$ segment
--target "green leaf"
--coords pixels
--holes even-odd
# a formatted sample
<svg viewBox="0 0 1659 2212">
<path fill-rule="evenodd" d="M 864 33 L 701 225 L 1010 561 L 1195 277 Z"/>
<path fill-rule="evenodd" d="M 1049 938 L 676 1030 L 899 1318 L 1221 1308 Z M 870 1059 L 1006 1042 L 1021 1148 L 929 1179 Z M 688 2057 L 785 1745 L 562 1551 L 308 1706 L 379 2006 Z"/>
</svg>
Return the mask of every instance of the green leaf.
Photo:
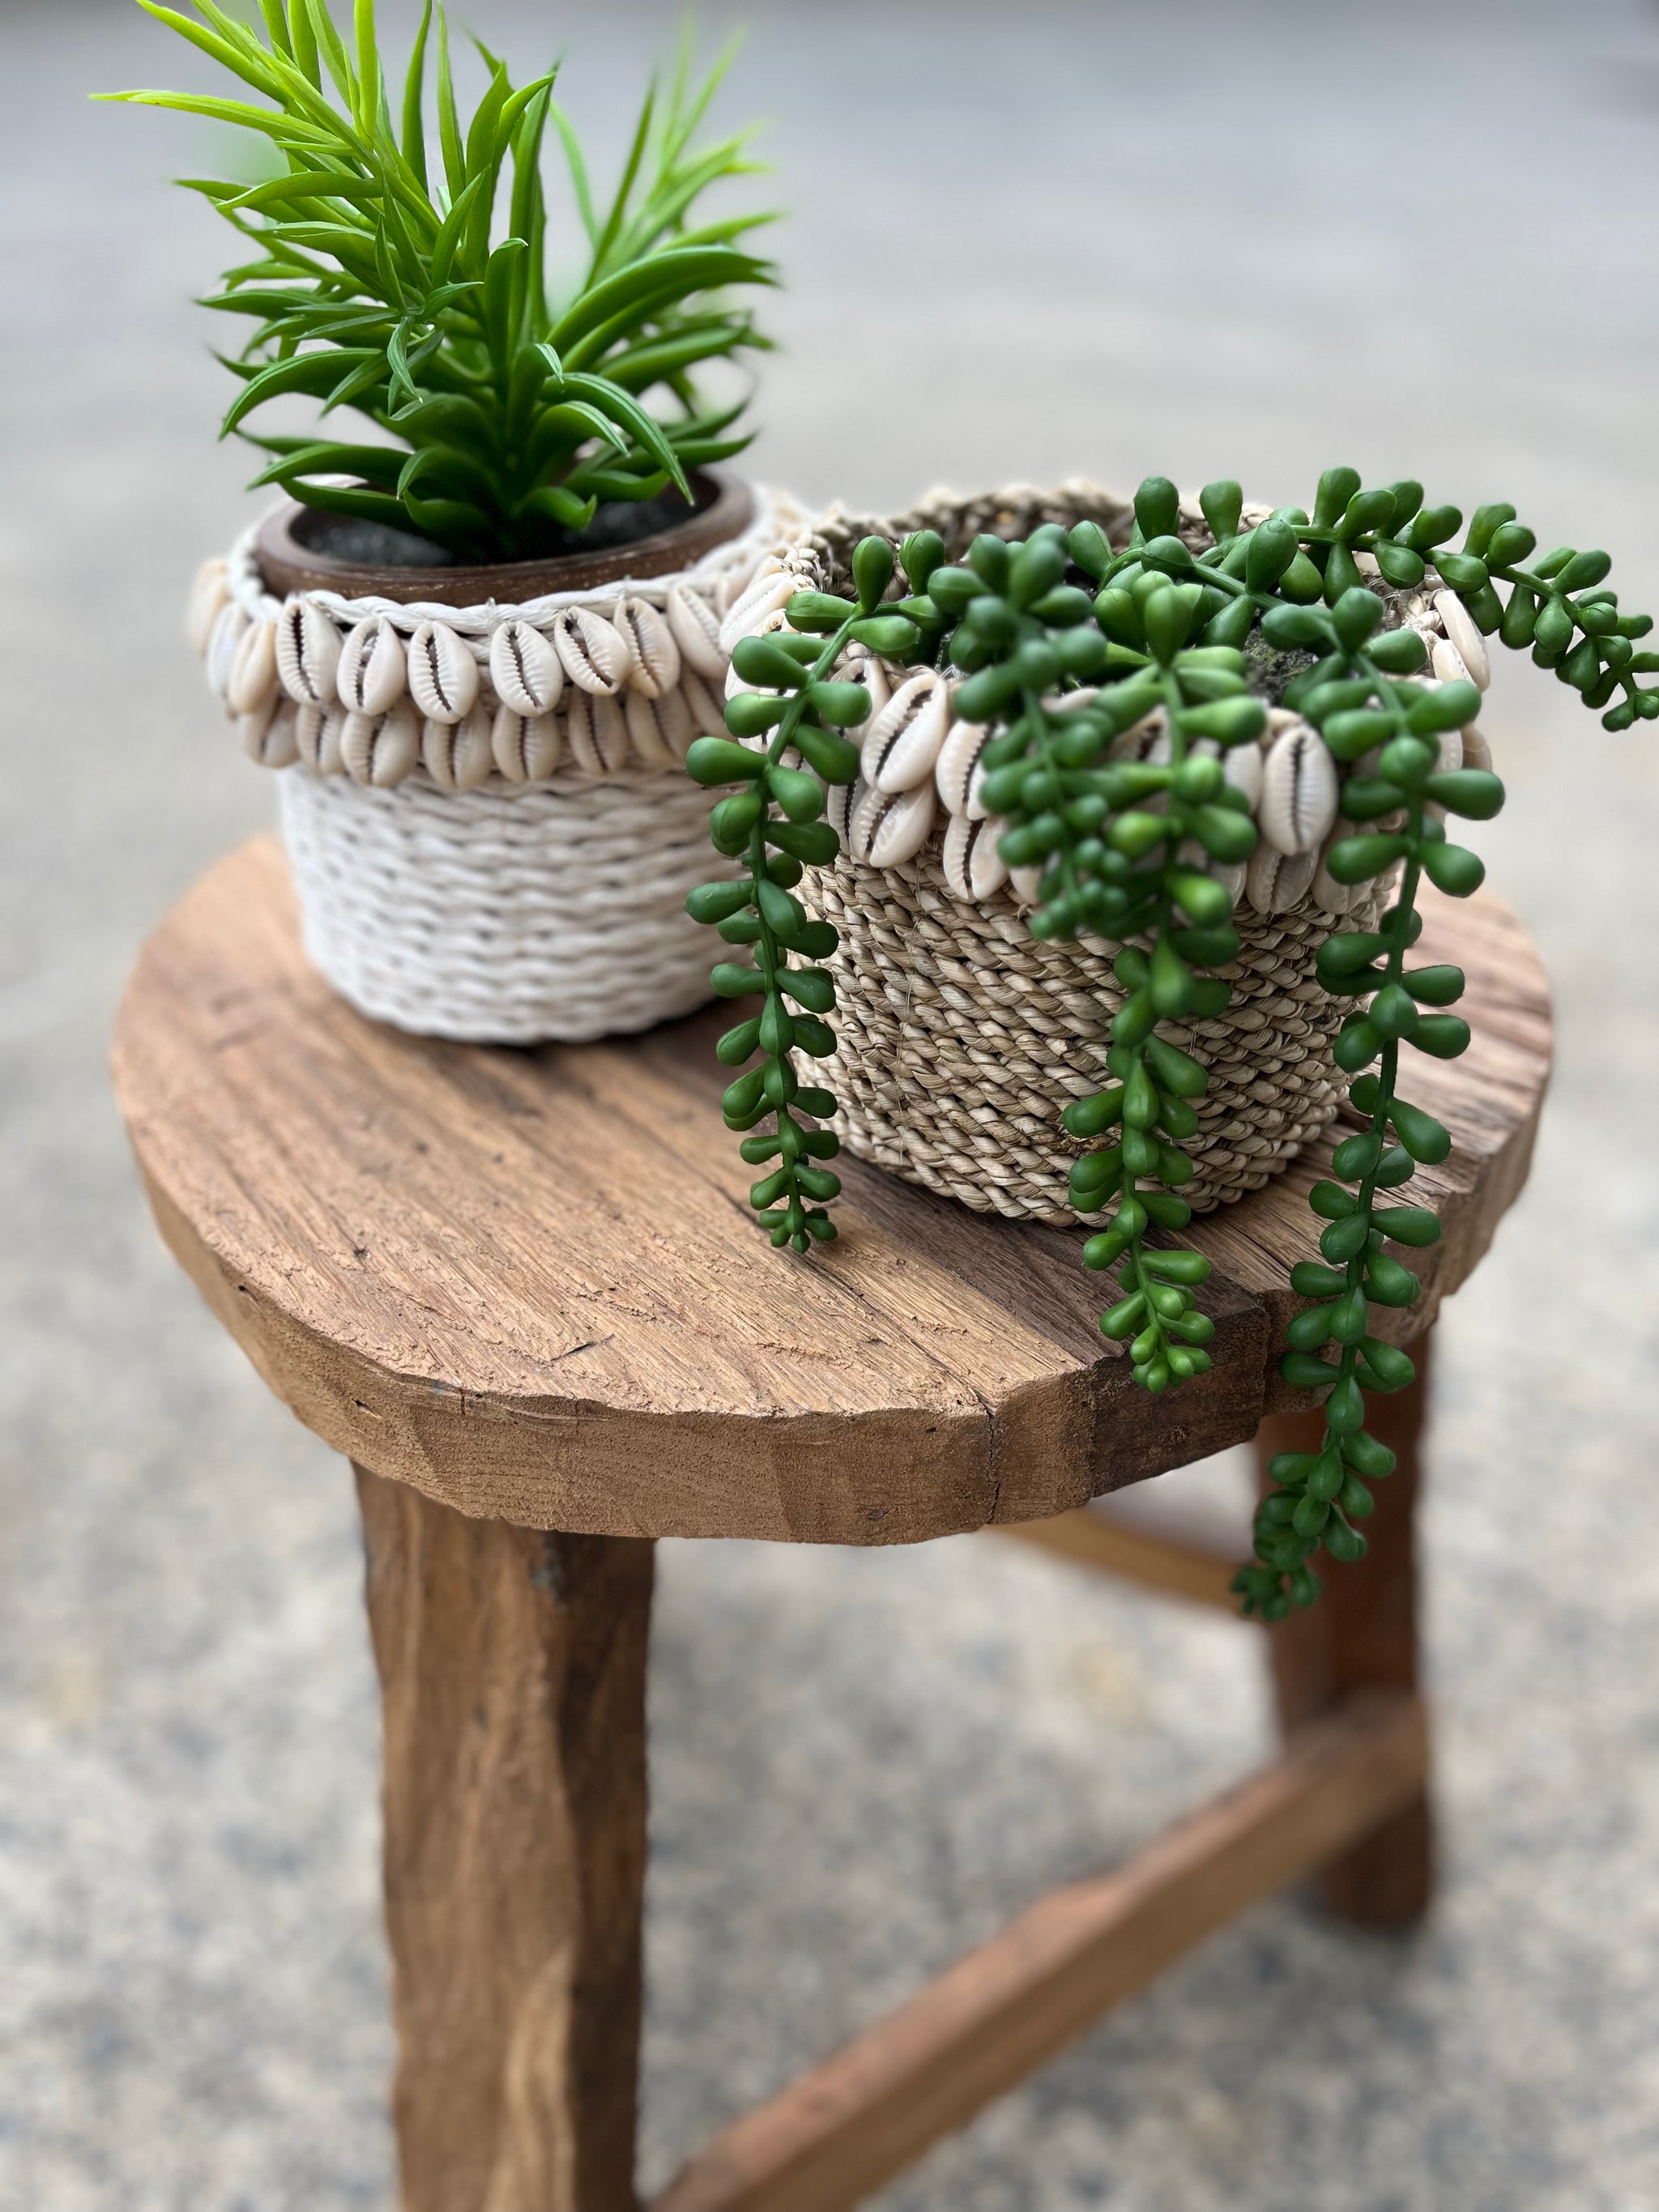
<svg viewBox="0 0 1659 2212">
<path fill-rule="evenodd" d="M 268 208 L 313 202 L 323 198 L 372 204 L 385 198 L 385 187 L 379 180 L 362 178 L 345 169 L 317 169 L 290 173 L 238 194 L 228 204 L 242 211 L 262 211 Z"/>
<path fill-rule="evenodd" d="M 692 494 L 679 459 L 662 427 L 632 395 L 603 377 L 574 373 L 565 376 L 565 391 L 590 402 L 600 413 L 632 434 L 642 447 L 662 466 L 689 501 Z"/>
<path fill-rule="evenodd" d="M 256 42 L 248 38 L 246 46 L 234 36 L 226 37 L 220 27 L 207 27 L 174 9 L 157 3 L 157 0 L 137 0 L 143 12 L 174 32 L 258 90 L 275 97 L 275 80 Z M 228 26 L 234 32 L 242 31 L 242 26 Z"/>
<path fill-rule="evenodd" d="M 393 490 L 409 456 L 399 449 L 324 441 L 303 441 L 282 454 L 251 481 L 253 488 L 276 482 L 287 485 L 293 477 L 312 473 L 343 474 L 363 477 L 384 489 Z M 267 450 L 272 450 L 276 441 L 259 440 Z"/>
<path fill-rule="evenodd" d="M 376 349 L 337 349 L 323 352 L 295 355 L 258 371 L 245 385 L 224 417 L 220 434 L 222 438 L 234 429 L 251 410 L 267 398 L 290 392 L 321 397 L 331 392 L 340 379 L 342 362 L 364 363 L 379 374 L 383 357 Z"/>
<path fill-rule="evenodd" d="M 304 505 L 328 512 L 407 530 L 410 518 L 402 503 L 390 493 L 362 488 L 317 484 L 298 478 L 289 487 L 294 496 Z"/>
<path fill-rule="evenodd" d="M 436 88 L 441 149 L 452 206 L 468 183 L 465 159 L 453 88 L 446 20 L 441 9 L 439 19 L 439 40 Z"/>
<path fill-rule="evenodd" d="M 598 501 L 593 496 L 580 496 L 570 488 L 544 484 L 532 492 L 523 503 L 526 514 L 546 515 L 567 529 L 585 530 L 592 520 Z"/>
<path fill-rule="evenodd" d="M 462 185 L 440 228 L 432 249 L 429 276 L 434 288 L 445 286 L 465 231 L 466 224 L 486 181 L 481 177 Z"/>
<path fill-rule="evenodd" d="M 349 61 L 343 44 L 329 13 L 327 0 L 303 0 L 320 55 L 343 100 L 354 108 L 356 88 Z"/>
<path fill-rule="evenodd" d="M 423 0 L 422 12 L 406 73 L 403 107 L 403 155 L 424 192 L 428 183 L 422 108 L 426 51 L 432 10 L 432 0 Z"/>
<path fill-rule="evenodd" d="M 624 219 L 628 203 L 648 140 L 657 99 L 654 79 L 647 87 L 622 176 L 613 199 L 611 208 L 595 243 L 591 275 L 600 271 Z"/>
<path fill-rule="evenodd" d="M 618 316 L 698 291 L 731 284 L 771 282 L 766 264 L 732 247 L 714 246 L 665 249 L 625 267 L 583 294 L 568 308 L 549 335 L 550 343 L 562 352 Z"/>
</svg>

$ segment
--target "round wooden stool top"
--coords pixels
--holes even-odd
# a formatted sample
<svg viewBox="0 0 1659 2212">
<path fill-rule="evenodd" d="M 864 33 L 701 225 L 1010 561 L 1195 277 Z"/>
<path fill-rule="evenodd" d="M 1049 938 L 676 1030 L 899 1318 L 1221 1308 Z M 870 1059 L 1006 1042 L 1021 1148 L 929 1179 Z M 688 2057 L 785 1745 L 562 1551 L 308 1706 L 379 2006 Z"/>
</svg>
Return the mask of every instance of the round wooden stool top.
<svg viewBox="0 0 1659 2212">
<path fill-rule="evenodd" d="M 160 926 L 143 950 L 120 1015 L 114 1058 L 118 1093 L 159 1223 L 174 1253 L 272 1389 L 316 1433 L 362 1464 L 473 1515 L 575 1532 L 887 1544 L 1056 1514 L 1110 1489 L 1251 1437 L 1264 1413 L 1297 1402 L 1277 1380 L 1291 1261 L 1316 1252 L 1305 1193 L 1329 1159 L 1322 1143 L 1264 1190 L 1196 1223 L 1189 1237 L 1215 1266 L 1200 1302 L 1217 1322 L 1211 1374 L 1158 1400 L 1132 1386 L 1126 1352 L 1097 1334 L 1102 1294 L 1069 1232 L 983 1218 L 849 1159 L 837 1242 L 805 1259 L 771 1250 L 746 1207 L 747 1171 L 719 1114 L 718 1009 L 633 1041 L 525 1052 L 416 1040 L 356 1016 L 305 964 L 281 849 L 262 839 L 222 860 Z M 1409 1094 L 1450 1127 L 1455 1149 L 1401 1194 L 1437 1210 L 1443 1241 L 1411 1259 L 1426 1289 L 1402 1327 L 1420 1329 L 1475 1265 L 1525 1179 L 1549 1061 L 1548 993 L 1535 955 L 1513 914 L 1490 896 L 1428 909 L 1419 954 L 1463 966 L 1474 1045 L 1451 1064 L 1413 1055 Z"/>
</svg>

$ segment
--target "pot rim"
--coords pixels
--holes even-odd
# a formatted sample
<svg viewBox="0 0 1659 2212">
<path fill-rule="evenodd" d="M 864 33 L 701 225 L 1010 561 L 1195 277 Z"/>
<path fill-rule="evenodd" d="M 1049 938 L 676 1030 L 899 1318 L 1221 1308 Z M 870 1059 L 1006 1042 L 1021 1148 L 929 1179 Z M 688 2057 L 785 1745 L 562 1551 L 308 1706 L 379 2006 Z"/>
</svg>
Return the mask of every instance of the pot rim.
<svg viewBox="0 0 1659 2212">
<path fill-rule="evenodd" d="M 688 471 L 700 502 L 684 520 L 625 544 L 587 552 L 522 562 L 431 568 L 368 566 L 342 561 L 309 548 L 293 532 L 294 520 L 310 510 L 294 500 L 275 509 L 257 527 L 252 550 L 264 588 L 279 599 L 297 592 L 327 591 L 349 599 L 376 598 L 402 603 L 429 602 L 461 609 L 493 601 L 513 605 L 550 595 L 590 590 L 627 579 L 647 579 L 689 568 L 750 527 L 756 512 L 755 495 L 748 481 L 724 469 L 710 466 Z"/>
</svg>

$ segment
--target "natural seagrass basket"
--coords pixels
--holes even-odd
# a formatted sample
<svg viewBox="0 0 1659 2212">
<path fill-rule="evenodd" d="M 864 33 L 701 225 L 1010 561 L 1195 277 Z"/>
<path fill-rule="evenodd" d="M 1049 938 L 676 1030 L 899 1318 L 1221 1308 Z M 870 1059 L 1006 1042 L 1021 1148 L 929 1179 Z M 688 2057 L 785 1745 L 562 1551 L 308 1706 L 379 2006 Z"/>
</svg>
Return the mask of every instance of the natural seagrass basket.
<svg viewBox="0 0 1659 2212">
<path fill-rule="evenodd" d="M 308 958 L 358 1011 L 417 1034 L 516 1045 L 631 1033 L 692 1010 L 709 997 L 708 933 L 684 912 L 685 894 L 719 867 L 707 842 L 710 794 L 683 772 L 690 739 L 724 726 L 722 620 L 763 560 L 805 522 L 792 501 L 725 481 L 678 559 L 672 538 L 583 558 L 595 579 L 555 590 L 542 572 L 449 570 L 337 580 L 276 515 L 198 578 L 190 627 L 210 679 L 253 760 L 280 771 L 281 817 Z"/>
<path fill-rule="evenodd" d="M 842 1103 L 836 1126 L 852 1153 L 980 1211 L 1067 1224 L 1078 1218 L 1066 1197 L 1069 1165 L 1080 1151 L 1060 1124 L 1064 1105 L 1105 1085 L 1111 1018 L 1125 996 L 1109 965 L 1115 948 L 1091 938 L 1065 945 L 1033 939 L 1023 920 L 1033 886 L 1006 881 L 975 897 L 963 885 L 963 830 L 941 803 L 916 849 L 897 863 L 877 867 L 853 850 L 804 879 L 804 901 L 837 927 L 836 1048 L 824 1076 Z M 1387 878 L 1349 890 L 1325 873 L 1322 851 L 1352 826 L 1337 820 L 1321 830 L 1319 848 L 1237 878 L 1240 958 L 1220 972 L 1233 986 L 1233 1001 L 1219 1018 L 1164 1024 L 1164 1033 L 1209 1070 L 1197 1136 L 1183 1145 L 1197 1171 L 1182 1194 L 1202 1212 L 1263 1185 L 1334 1118 L 1345 1088 L 1330 1048 L 1346 1008 L 1316 982 L 1314 956 L 1333 927 L 1370 927 L 1389 893 Z M 803 588 L 845 591 L 852 546 L 873 531 L 897 544 L 911 530 L 937 529 L 954 560 L 981 530 L 1022 539 L 1042 523 L 1095 520 L 1120 546 L 1133 524 L 1131 503 L 1085 483 L 1046 493 L 1021 486 L 972 501 L 935 493 L 904 515 L 870 520 L 835 510 L 795 541 L 784 558 Z M 1424 630 L 1440 673 L 1457 674 L 1431 587 L 1393 611 Z M 1196 550 L 1212 542 L 1195 503 L 1182 506 L 1182 532 Z M 907 671 L 877 671 L 878 697 L 903 683 Z M 859 786 L 842 817 L 857 830 Z M 1270 738 L 1296 718 L 1278 714 Z"/>
</svg>

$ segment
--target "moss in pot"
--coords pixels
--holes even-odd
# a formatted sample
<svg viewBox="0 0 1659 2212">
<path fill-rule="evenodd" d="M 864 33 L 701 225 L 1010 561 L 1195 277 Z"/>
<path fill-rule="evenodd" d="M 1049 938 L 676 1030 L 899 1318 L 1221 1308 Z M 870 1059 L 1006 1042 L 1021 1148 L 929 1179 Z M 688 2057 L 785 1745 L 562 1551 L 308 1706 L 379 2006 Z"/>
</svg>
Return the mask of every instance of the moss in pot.
<svg viewBox="0 0 1659 2212">
<path fill-rule="evenodd" d="M 677 770 L 696 734 L 720 726 L 720 617 L 781 525 L 771 502 L 718 467 L 744 447 L 746 392 L 717 403 L 702 390 L 705 371 L 765 346 L 748 301 L 773 270 L 741 243 L 764 212 L 700 218 L 708 188 L 750 172 L 741 136 L 709 143 L 699 134 L 722 70 L 694 82 L 684 53 L 666 88 L 648 88 L 616 192 L 597 204 L 574 128 L 553 98 L 553 72 L 515 88 L 505 64 L 479 46 L 486 85 L 469 116 L 459 107 L 443 11 L 423 9 L 407 67 L 394 88 L 378 53 L 373 0 L 359 0 L 347 39 L 323 0 L 262 0 L 263 35 L 205 0 L 192 16 L 142 0 L 144 10 L 212 56 L 253 99 L 143 91 L 111 96 L 240 125 L 271 142 L 283 173 L 256 185 L 190 179 L 248 243 L 207 307 L 254 327 L 227 366 L 240 385 L 221 428 L 263 449 L 256 485 L 281 487 L 293 501 L 201 575 L 191 629 L 248 753 L 283 776 L 283 816 L 313 958 L 360 1009 L 433 1033 L 515 1042 L 622 1031 L 689 1009 L 703 997 L 678 899 L 708 801 Z M 582 275 L 563 292 L 550 283 L 543 158 L 551 132 L 561 143 L 584 241 Z M 299 435 L 270 428 L 270 406 L 299 396 L 320 403 L 317 428 Z"/>
</svg>

